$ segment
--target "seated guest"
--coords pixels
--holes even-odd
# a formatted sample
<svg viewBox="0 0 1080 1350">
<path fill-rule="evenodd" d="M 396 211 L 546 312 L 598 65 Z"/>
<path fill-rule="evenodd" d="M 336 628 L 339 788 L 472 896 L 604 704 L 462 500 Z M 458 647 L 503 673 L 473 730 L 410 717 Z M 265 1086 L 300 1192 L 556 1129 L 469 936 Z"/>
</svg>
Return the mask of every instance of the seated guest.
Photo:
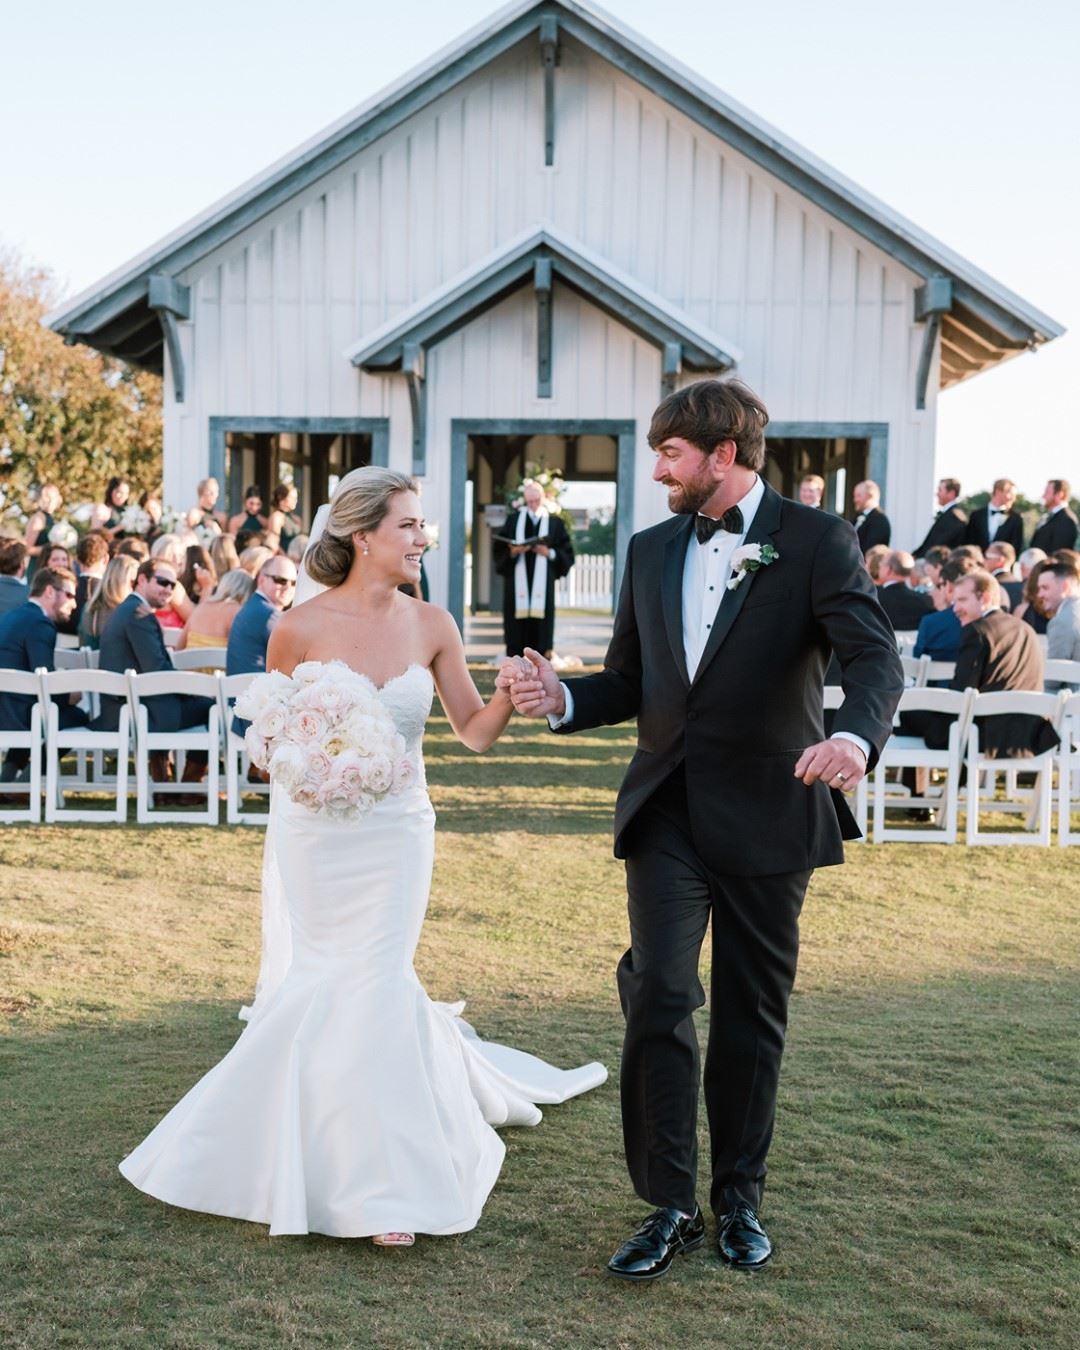
<svg viewBox="0 0 1080 1350">
<path fill-rule="evenodd" d="M 58 626 L 61 633 L 77 636 L 82 615 L 86 605 L 99 586 L 109 560 L 109 542 L 101 532 L 89 532 L 79 540 L 76 551 L 77 565 L 77 599 L 75 608 L 69 619 Z"/>
<path fill-rule="evenodd" d="M 154 611 L 165 608 L 177 584 L 176 570 L 165 560 L 150 558 L 138 566 L 132 594 L 113 610 L 104 627 L 100 645 L 100 669 L 122 673 L 130 669 L 140 673 L 171 671 L 173 667 Z M 168 694 L 146 699 L 151 732 L 167 732 L 205 726 L 212 700 L 185 694 Z M 116 730 L 122 698 L 102 696 L 99 726 L 105 730 Z M 188 754 L 183 781 L 199 782 L 206 772 L 206 754 L 193 752 Z M 150 776 L 159 782 L 168 779 L 168 753 L 163 751 L 150 754 Z M 176 804 L 183 804 L 183 799 L 175 798 Z"/>
<path fill-rule="evenodd" d="M 891 551 L 880 561 L 878 573 L 878 599 L 896 632 L 916 630 L 921 619 L 933 611 L 933 602 L 928 595 L 916 592 L 911 587 L 910 582 L 914 568 L 914 560 L 910 554 L 902 551 Z"/>
<path fill-rule="evenodd" d="M 211 541 L 209 552 L 215 574 L 220 578 L 224 577 L 227 572 L 239 568 L 239 556 L 232 536 L 222 532 Z"/>
<path fill-rule="evenodd" d="M 1039 636 L 1046 633 L 1049 617 L 1043 610 L 1038 594 L 1038 578 L 1045 567 L 1052 564 L 1053 559 L 1045 558 L 1033 565 L 1023 583 L 1022 600 L 1014 615 L 1030 626 Z"/>
<path fill-rule="evenodd" d="M 226 665 L 226 675 L 265 671 L 266 666 L 266 651 L 272 629 L 283 611 L 291 604 L 295 591 L 297 573 L 295 566 L 289 558 L 272 556 L 261 566 L 255 581 L 255 588 L 233 621 L 228 638 Z M 245 734 L 247 723 L 234 717 L 232 727 L 238 736 Z"/>
<path fill-rule="evenodd" d="M 969 519 L 966 541 L 978 546 L 986 552 L 993 543 L 1007 543 L 1015 553 L 1023 548 L 1023 520 L 1020 512 L 1015 509 L 1016 487 L 1012 480 L 1001 478 L 994 482 L 990 499 L 987 505 L 972 511 Z"/>
<path fill-rule="evenodd" d="M 59 623 L 68 618 L 74 607 L 76 596 L 76 578 L 70 570 L 48 568 L 38 566 L 31 584 L 28 601 L 0 617 L 0 668 L 30 672 L 42 667 L 50 671 L 54 669 L 54 653 Z M 8 730 L 29 730 L 31 723 L 32 709 L 37 700 L 33 695 L 0 694 L 0 726 Z M 7 752 L 0 776 L 0 781 L 13 782 L 29 764 L 30 750 L 11 749 Z M 69 700 L 57 698 L 61 728 L 85 725 L 87 716 Z"/>
<path fill-rule="evenodd" d="M 811 473 L 803 476 L 800 480 L 798 486 L 798 500 L 805 506 L 817 509 L 821 507 L 823 497 L 825 489 L 825 480 L 819 475 Z"/>
<path fill-rule="evenodd" d="M 887 557 L 890 551 L 887 545 L 879 544 L 871 547 L 864 553 L 864 561 L 868 572 L 875 585 L 880 585 L 879 571 L 883 559 Z"/>
<path fill-rule="evenodd" d="M 942 546 L 935 546 L 928 550 L 921 561 L 932 586 L 935 586 L 940 578 L 941 569 L 948 560 L 950 555 L 949 550 Z"/>
<path fill-rule="evenodd" d="M 195 607 L 212 594 L 217 584 L 217 578 L 210 555 L 202 545 L 196 544 L 187 546 L 185 564 L 179 576 L 180 584 Z"/>
<path fill-rule="evenodd" d="M 238 566 L 255 578 L 265 563 L 275 556 L 271 549 L 261 546 L 255 546 L 244 550 L 239 554 Z"/>
<path fill-rule="evenodd" d="M 269 546 L 267 532 L 242 529 L 235 536 L 235 544 L 238 552 L 241 556 L 249 550 L 257 548 L 267 548 L 272 554 L 277 550 Z"/>
<path fill-rule="evenodd" d="M 178 578 L 183 572 L 187 558 L 187 546 L 178 534 L 168 533 L 160 536 L 151 547 L 150 554 L 151 559 L 165 561 Z M 183 587 L 178 584 L 174 587 L 167 603 L 159 608 L 155 616 L 163 628 L 182 629 L 194 606 Z"/>
<path fill-rule="evenodd" d="M 178 644 L 179 649 L 198 647 L 226 647 L 235 617 L 251 594 L 254 584 L 252 576 L 238 567 L 226 573 L 210 597 L 196 606 L 186 624 Z"/>
<path fill-rule="evenodd" d="M 295 536 L 290 543 L 287 550 L 287 555 L 299 568 L 309 543 L 309 535 L 304 532 Z"/>
<path fill-rule="evenodd" d="M 926 655 L 933 661 L 956 661 L 963 627 L 952 608 L 952 584 L 942 578 L 937 582 L 931 596 L 934 609 L 920 620 L 913 654 L 916 658 Z"/>
<path fill-rule="evenodd" d="M 953 607 L 963 627 L 955 674 L 950 686 L 954 690 L 973 688 L 980 692 L 1019 691 L 1043 692 L 1043 655 L 1030 627 L 1000 609 L 998 584 L 989 573 L 979 569 L 961 578 L 953 587 Z M 1059 740 L 1048 722 L 1037 716 L 1022 714 L 979 720 L 982 751 L 993 756 L 1028 756 L 1053 748 Z M 947 714 L 918 711 L 901 714 L 901 733 L 922 737 L 930 749 L 946 749 L 951 719 Z"/>
<path fill-rule="evenodd" d="M 81 645 L 97 651 L 100 646 L 100 639 L 106 623 L 115 608 L 125 600 L 132 592 L 139 563 L 134 557 L 119 552 L 108 564 L 97 590 L 85 607 L 80 618 L 79 635 Z"/>
<path fill-rule="evenodd" d="M 0 616 L 25 603 L 29 597 L 29 590 L 25 579 L 28 563 L 28 555 L 25 543 L 18 539 L 2 539 L 0 543 Z"/>
<path fill-rule="evenodd" d="M 1037 579 L 1038 598 L 1043 611 L 1051 615 L 1047 627 L 1048 646 L 1047 659 L 1080 662 L 1080 573 L 1067 563 L 1053 561 L 1045 564 Z M 1076 689 L 1077 685 L 1047 679 L 1045 686 L 1047 691 L 1054 692 L 1063 688 Z"/>
<path fill-rule="evenodd" d="M 1026 595 L 1026 585 L 1035 567 L 1040 563 L 1046 560 L 1048 555 L 1041 549 L 1028 548 L 1021 553 L 1018 559 L 1021 587 L 1019 601 L 1014 601 L 1012 613 L 1019 618 L 1025 617 L 1026 609 L 1031 602 Z"/>
<path fill-rule="evenodd" d="M 143 561 L 150 556 L 150 545 L 143 539 L 136 537 L 129 537 L 121 541 L 115 551 L 113 557 L 122 555 L 131 557 L 138 563 Z"/>
<path fill-rule="evenodd" d="M 72 570 L 72 561 L 69 551 L 65 546 L 56 544 L 48 544 L 43 548 L 39 557 L 39 566 L 56 570 Z"/>
<path fill-rule="evenodd" d="M 968 558 L 982 568 L 985 562 L 984 554 L 978 546 L 971 544 L 961 544 L 949 550 L 949 559 Z"/>
<path fill-rule="evenodd" d="M 1016 562 L 1016 552 L 1012 545 L 1002 540 L 988 545 L 985 556 L 986 568 L 998 581 L 1003 594 L 1003 607 L 1008 611 L 1014 610 L 1022 595 L 1022 582 L 1014 576 L 1013 570 Z"/>
</svg>

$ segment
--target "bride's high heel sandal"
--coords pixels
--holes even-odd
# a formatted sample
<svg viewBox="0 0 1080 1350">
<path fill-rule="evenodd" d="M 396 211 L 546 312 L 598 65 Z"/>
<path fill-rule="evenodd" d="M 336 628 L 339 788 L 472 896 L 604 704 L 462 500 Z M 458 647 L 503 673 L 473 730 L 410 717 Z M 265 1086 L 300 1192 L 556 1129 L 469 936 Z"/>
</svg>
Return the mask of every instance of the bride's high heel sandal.
<svg viewBox="0 0 1080 1350">
<path fill-rule="evenodd" d="M 406 1248 L 414 1245 L 416 1235 L 406 1232 L 390 1232 L 371 1236 L 371 1240 L 374 1245 L 384 1247 L 399 1247 Z"/>
</svg>

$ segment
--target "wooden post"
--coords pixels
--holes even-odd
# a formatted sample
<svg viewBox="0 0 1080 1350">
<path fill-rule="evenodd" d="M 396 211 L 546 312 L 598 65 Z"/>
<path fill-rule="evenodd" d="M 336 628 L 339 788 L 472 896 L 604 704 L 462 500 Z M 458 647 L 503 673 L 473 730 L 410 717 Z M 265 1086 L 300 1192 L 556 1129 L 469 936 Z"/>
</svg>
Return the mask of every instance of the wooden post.
<svg viewBox="0 0 1080 1350">
<path fill-rule="evenodd" d="M 552 299 L 553 267 L 551 257 L 536 258 L 534 266 L 534 284 L 537 306 L 537 350 L 538 354 L 537 383 L 537 398 L 548 398 L 552 397 Z"/>
<path fill-rule="evenodd" d="M 554 81 L 558 50 L 558 19 L 554 16 L 543 16 L 540 22 L 540 41 L 544 81 L 545 166 L 552 166 L 554 161 Z"/>
</svg>

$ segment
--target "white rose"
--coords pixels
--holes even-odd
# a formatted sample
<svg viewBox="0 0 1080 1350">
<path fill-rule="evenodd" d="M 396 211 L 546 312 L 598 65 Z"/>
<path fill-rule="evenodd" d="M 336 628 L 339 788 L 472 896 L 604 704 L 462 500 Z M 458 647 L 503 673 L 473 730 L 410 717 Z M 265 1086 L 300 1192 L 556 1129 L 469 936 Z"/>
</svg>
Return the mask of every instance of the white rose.
<svg viewBox="0 0 1080 1350">
<path fill-rule="evenodd" d="M 272 778 L 291 795 L 303 779 L 306 765 L 306 756 L 299 746 L 286 742 L 277 747 L 270 758 L 269 767 Z"/>
</svg>

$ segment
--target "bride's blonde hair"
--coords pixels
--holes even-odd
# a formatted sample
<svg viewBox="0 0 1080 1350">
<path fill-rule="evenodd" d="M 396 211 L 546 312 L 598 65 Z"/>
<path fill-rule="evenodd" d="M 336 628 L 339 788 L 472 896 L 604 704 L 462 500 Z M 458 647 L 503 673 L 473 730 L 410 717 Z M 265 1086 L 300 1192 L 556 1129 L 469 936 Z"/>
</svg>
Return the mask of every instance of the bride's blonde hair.
<svg viewBox="0 0 1080 1350">
<path fill-rule="evenodd" d="M 323 534 L 307 551 L 304 560 L 305 569 L 316 582 L 332 587 L 344 582 L 351 568 L 355 552 L 351 536 L 355 533 L 375 530 L 387 515 L 392 498 L 402 492 L 418 492 L 417 481 L 408 475 L 385 467 L 371 465 L 355 469 L 342 478 L 331 499 L 329 514 Z"/>
</svg>

